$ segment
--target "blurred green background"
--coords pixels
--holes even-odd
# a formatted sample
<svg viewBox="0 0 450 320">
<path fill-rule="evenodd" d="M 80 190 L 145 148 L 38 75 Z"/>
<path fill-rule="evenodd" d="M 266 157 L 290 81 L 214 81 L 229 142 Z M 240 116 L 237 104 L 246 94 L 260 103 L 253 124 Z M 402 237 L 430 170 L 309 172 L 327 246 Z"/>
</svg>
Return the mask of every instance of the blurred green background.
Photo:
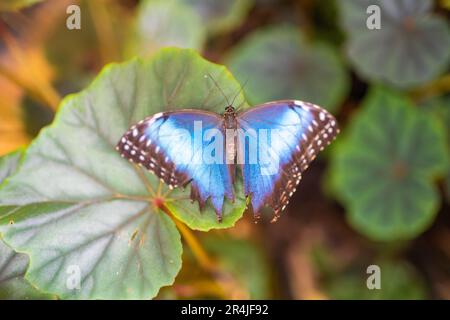
<svg viewBox="0 0 450 320">
<path fill-rule="evenodd" d="M 226 65 L 245 88 L 245 96 L 251 105 L 278 99 L 300 99 L 321 105 L 337 116 L 342 132 L 335 143 L 310 166 L 282 218 L 275 224 L 263 222 L 255 226 L 249 213 L 233 228 L 196 234 L 209 252 L 231 276 L 225 287 L 200 269 L 188 249 L 184 253 L 182 269 L 173 286 L 162 288 L 157 298 L 189 299 L 203 298 L 368 299 L 450 299 L 450 171 L 449 156 L 450 134 L 450 1 L 315 0 L 105 0 L 83 1 L 49 0 L 8 0 L 0 2 L 0 156 L 6 155 L 30 143 L 42 128 L 51 122 L 62 97 L 84 89 L 107 63 L 124 61 L 135 56 L 150 56 L 162 47 L 171 46 L 196 49 L 208 60 Z M 55 298 L 39 292 L 22 277 L 27 265 L 26 255 L 15 253 L 0 241 L 0 298 Z M 66 7 L 76 3 L 81 9 L 81 30 L 68 30 Z M 381 290 L 369 290 L 366 285 L 368 265 L 377 264 L 381 269 Z M 380 7 L 381 29 L 371 30 L 366 24 L 372 13 L 366 10 L 372 3 Z M 11 173 L 15 154 L 1 158 L 0 182 Z"/>
</svg>

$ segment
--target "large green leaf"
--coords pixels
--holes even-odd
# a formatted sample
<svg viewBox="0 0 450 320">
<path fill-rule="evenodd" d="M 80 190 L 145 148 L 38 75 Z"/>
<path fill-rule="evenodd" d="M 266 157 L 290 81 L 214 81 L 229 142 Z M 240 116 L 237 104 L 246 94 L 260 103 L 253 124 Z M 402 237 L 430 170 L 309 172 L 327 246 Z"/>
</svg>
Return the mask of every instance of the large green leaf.
<svg viewBox="0 0 450 320">
<path fill-rule="evenodd" d="M 280 99 L 299 99 L 315 103 L 331 111 L 336 110 L 346 93 L 348 84 L 346 72 L 336 52 L 326 44 L 308 44 L 302 37 L 301 33 L 295 27 L 271 27 L 252 34 L 233 50 L 227 62 L 233 73 L 242 83 L 248 81 L 245 88 L 246 95 L 252 104 L 257 104 Z"/>
<path fill-rule="evenodd" d="M 41 293 L 30 285 L 23 277 L 27 269 L 29 261 L 28 257 L 24 254 L 19 254 L 15 252 L 10 248 L 0 239 L 0 299 L 38 299 L 49 298 L 48 296 Z M 15 172 L 23 152 L 21 150 L 0 158 L 0 184 L 10 175 Z"/>
<path fill-rule="evenodd" d="M 404 88 L 420 85 L 432 79 L 439 73 L 444 71 L 450 57 L 450 33 L 447 21 L 440 17 L 431 14 L 432 0 L 414 1 L 367 0 L 345 0 L 338 2 L 341 6 L 341 17 L 342 25 L 349 35 L 347 52 L 350 60 L 360 75 L 369 80 L 383 81 Z M 380 9 L 381 24 L 379 29 L 369 29 L 366 23 L 372 19 L 366 10 L 372 5 L 377 5 Z"/>
<path fill-rule="evenodd" d="M 4 156 L 0 158 L 0 185 L 4 182 L 7 177 L 13 174 L 16 170 L 18 166 L 20 160 L 23 154 L 23 153 L 22 149 L 18 151 L 14 152 Z"/>
<path fill-rule="evenodd" d="M 0 229 L 6 242 L 18 251 L 28 253 L 32 261 L 25 277 L 41 290 L 57 294 L 64 298 L 149 298 L 156 295 L 160 287 L 172 283 L 181 266 L 181 247 L 180 236 L 173 221 L 156 204 L 162 200 L 173 215 L 195 229 L 205 230 L 232 226 L 241 216 L 245 208 L 245 201 L 238 197 L 234 204 L 226 203 L 222 223 L 218 222 L 210 205 L 202 213 L 189 200 L 189 188 L 172 192 L 154 176 L 122 159 L 114 149 L 116 142 L 131 124 L 162 110 L 195 107 L 221 112 L 225 105 L 225 99 L 206 75 L 211 74 L 225 93 L 231 96 L 240 90 L 239 85 L 224 67 L 210 63 L 191 50 L 170 48 L 162 51 L 149 60 L 135 60 L 122 64 L 108 66 L 88 89 L 65 99 L 53 125 L 45 129 L 28 149 L 20 169 L 0 191 Z M 80 291 L 66 285 L 70 272 L 77 269 L 82 273 Z M 237 103 L 246 106 L 243 96 L 239 95 Z"/>
<path fill-rule="evenodd" d="M 24 254 L 20 254 L 15 252 L 0 240 L 0 300 L 7 299 L 48 299 L 52 296 L 40 292 L 30 285 L 23 277 L 27 269 L 29 261 L 28 257 Z"/>
<path fill-rule="evenodd" d="M 350 221 L 356 229 L 375 240 L 393 240 L 413 238 L 426 229 L 432 222 L 438 210 L 439 202 L 439 194 L 433 183 L 435 178 L 443 176 L 447 169 L 449 159 L 443 130 L 429 114 L 418 112 L 405 97 L 377 87 L 369 95 L 363 104 L 362 110 L 354 118 L 344 137 L 340 139 L 334 150 L 331 171 L 332 184 L 335 191 L 347 208 Z"/>
</svg>

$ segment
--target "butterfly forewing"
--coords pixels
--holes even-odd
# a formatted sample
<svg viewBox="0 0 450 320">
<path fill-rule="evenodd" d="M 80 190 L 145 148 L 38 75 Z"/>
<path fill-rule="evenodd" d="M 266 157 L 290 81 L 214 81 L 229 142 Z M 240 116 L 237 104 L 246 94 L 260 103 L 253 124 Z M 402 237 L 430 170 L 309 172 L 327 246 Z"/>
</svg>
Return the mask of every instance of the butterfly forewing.
<svg viewBox="0 0 450 320">
<path fill-rule="evenodd" d="M 117 146 L 117 149 L 123 157 L 127 159 L 131 162 L 142 166 L 159 177 L 165 183 L 171 187 L 176 187 L 188 181 L 189 177 L 184 173 L 176 171 L 174 163 L 167 158 L 162 151 L 158 139 L 151 134 L 153 128 L 159 128 L 165 121 L 164 115 L 161 113 L 145 119 L 130 128 L 122 137 Z"/>
<path fill-rule="evenodd" d="M 203 152 L 211 142 L 211 139 L 205 139 L 205 133 L 214 130 L 223 134 L 223 118 L 214 113 L 197 110 L 186 110 L 181 111 L 161 113 L 145 119 L 129 129 L 123 136 L 116 147 L 123 157 L 137 164 L 141 165 L 152 172 L 171 187 L 183 186 L 191 181 L 191 198 L 199 202 L 201 209 L 209 198 L 219 218 L 221 217 L 224 198 L 234 199 L 232 180 L 229 167 L 224 161 L 217 163 L 204 163 Z"/>
</svg>

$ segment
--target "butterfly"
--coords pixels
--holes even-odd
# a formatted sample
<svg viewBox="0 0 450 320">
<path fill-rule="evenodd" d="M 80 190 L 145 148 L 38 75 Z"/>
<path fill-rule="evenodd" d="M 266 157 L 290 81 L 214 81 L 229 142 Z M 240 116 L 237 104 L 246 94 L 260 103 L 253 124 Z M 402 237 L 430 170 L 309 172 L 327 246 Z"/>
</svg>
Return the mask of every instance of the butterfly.
<svg viewBox="0 0 450 320">
<path fill-rule="evenodd" d="M 277 220 L 289 201 L 301 179 L 303 173 L 321 150 L 333 141 L 339 132 L 336 120 L 328 111 L 314 104 L 297 100 L 282 100 L 265 103 L 239 113 L 230 103 L 222 115 L 205 110 L 187 109 L 157 113 L 142 120 L 130 128 L 121 138 L 116 148 L 122 157 L 151 171 L 171 188 L 184 187 L 190 183 L 191 189 L 190 197 L 192 201 L 198 201 L 201 211 L 209 199 L 215 211 L 218 219 L 222 220 L 222 209 L 225 197 L 233 202 L 235 197 L 233 185 L 236 179 L 237 167 L 241 171 L 245 196 L 249 197 L 255 219 L 259 218 L 261 210 L 266 204 L 274 210 L 273 222 Z"/>
</svg>

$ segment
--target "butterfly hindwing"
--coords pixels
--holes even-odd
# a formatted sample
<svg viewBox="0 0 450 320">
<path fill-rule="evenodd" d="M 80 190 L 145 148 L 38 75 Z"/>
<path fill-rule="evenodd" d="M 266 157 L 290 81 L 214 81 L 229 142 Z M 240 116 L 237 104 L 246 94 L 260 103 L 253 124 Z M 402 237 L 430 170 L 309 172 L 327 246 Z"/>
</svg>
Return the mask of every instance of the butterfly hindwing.
<svg viewBox="0 0 450 320">
<path fill-rule="evenodd" d="M 197 110 L 185 110 L 180 111 L 161 113 L 145 119 L 129 129 L 120 140 L 117 147 L 122 156 L 137 164 L 141 165 L 155 174 L 162 180 L 171 187 L 184 186 L 191 181 L 191 199 L 198 201 L 201 209 L 209 198 L 219 218 L 221 219 L 224 196 L 233 201 L 234 197 L 230 167 L 223 161 L 213 163 L 204 159 L 204 152 L 216 138 L 206 137 L 206 132 L 219 132 L 223 137 L 223 119 L 215 113 Z"/>
<path fill-rule="evenodd" d="M 297 100 L 287 100 L 267 103 L 248 110 L 238 116 L 238 129 L 255 132 L 258 136 L 257 150 L 259 159 L 256 163 L 248 161 L 252 149 L 244 139 L 238 137 L 238 144 L 241 156 L 247 159 L 241 165 L 244 182 L 244 188 L 246 196 L 251 196 L 251 202 L 255 216 L 259 215 L 260 209 L 265 205 L 272 207 L 275 213 L 274 220 L 276 220 L 289 201 L 297 186 L 300 181 L 302 172 L 307 169 L 309 164 L 323 148 L 333 140 L 339 131 L 335 118 L 325 110 L 315 105 Z M 268 152 L 267 159 L 263 161 L 264 152 Z M 267 135 L 265 139 L 260 138 Z"/>
</svg>

